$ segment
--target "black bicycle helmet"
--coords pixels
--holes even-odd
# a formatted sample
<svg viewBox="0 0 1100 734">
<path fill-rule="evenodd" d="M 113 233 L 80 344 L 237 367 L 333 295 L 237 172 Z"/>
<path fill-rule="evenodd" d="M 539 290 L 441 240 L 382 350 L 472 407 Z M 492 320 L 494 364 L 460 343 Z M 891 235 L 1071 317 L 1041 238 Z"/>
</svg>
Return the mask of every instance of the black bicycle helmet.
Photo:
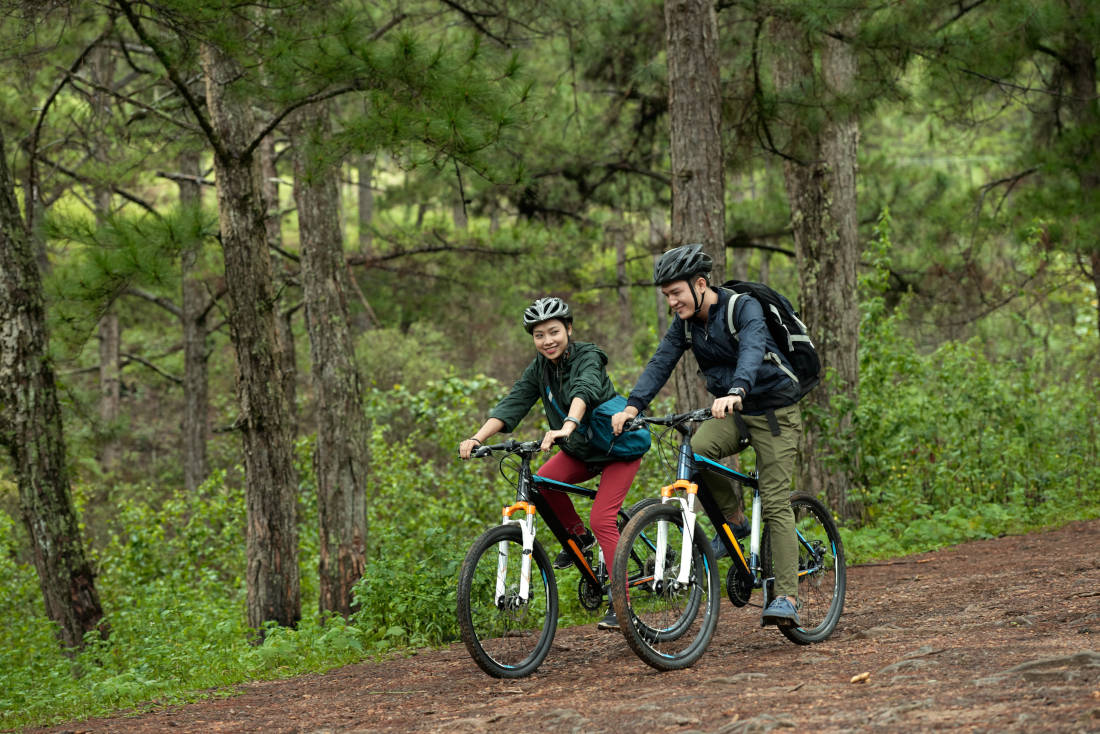
<svg viewBox="0 0 1100 734">
<path fill-rule="evenodd" d="M 712 258 L 705 253 L 701 244 L 689 244 L 675 248 L 664 253 L 658 260 L 654 266 L 653 280 L 655 285 L 660 286 L 679 280 L 689 280 L 695 276 L 709 273 L 713 266 Z"/>
<path fill-rule="evenodd" d="M 557 319 L 568 325 L 572 323 L 572 314 L 569 305 L 561 299 L 556 297 L 544 297 L 536 300 L 524 311 L 523 319 L 524 327 L 531 334 L 537 324 L 553 319 Z"/>
</svg>

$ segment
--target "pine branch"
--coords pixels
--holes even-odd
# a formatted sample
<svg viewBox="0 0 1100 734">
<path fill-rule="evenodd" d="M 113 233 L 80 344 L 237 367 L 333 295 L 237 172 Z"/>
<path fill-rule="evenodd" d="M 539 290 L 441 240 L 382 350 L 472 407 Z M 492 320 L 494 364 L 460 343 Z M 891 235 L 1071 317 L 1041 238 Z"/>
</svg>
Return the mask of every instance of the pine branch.
<svg viewBox="0 0 1100 734">
<path fill-rule="evenodd" d="M 127 200 L 140 206 L 158 218 L 163 218 L 154 206 L 146 201 L 114 184 L 105 184 L 105 182 L 92 179 L 68 168 L 39 154 L 36 158 L 62 173 L 79 182 L 94 186 L 102 186 L 106 185 L 109 190 Z"/>
<path fill-rule="evenodd" d="M 953 23 L 961 19 L 975 9 L 984 4 L 987 0 L 976 0 L 968 5 L 964 2 L 958 2 L 955 14 L 935 28 L 933 32 L 937 34 Z"/>
<path fill-rule="evenodd" d="M 410 256 L 451 252 L 517 257 L 527 253 L 523 250 L 502 250 L 483 247 L 456 245 L 449 242 L 436 231 L 432 231 L 432 235 L 442 244 L 438 245 L 428 245 L 377 255 L 350 254 L 346 256 L 346 263 L 350 266 L 363 266 L 369 268 L 380 267 L 381 263 L 387 262 Z M 379 235 L 380 238 L 393 243 L 392 239 Z"/>
<path fill-rule="evenodd" d="M 213 187 L 216 186 L 216 182 L 201 176 L 179 173 L 170 173 L 162 171 L 157 171 L 155 176 L 179 182 L 186 182 Z"/>
<path fill-rule="evenodd" d="M 144 299 L 161 307 L 178 318 L 182 318 L 183 312 L 181 308 L 170 299 L 150 293 L 150 292 L 132 286 L 123 291 L 123 293 L 129 295 Z"/>
<path fill-rule="evenodd" d="M 151 362 L 137 355 L 122 353 L 120 356 L 124 357 L 123 366 L 130 362 L 140 364 L 146 367 L 168 380 L 178 385 L 182 385 L 184 380 L 168 373 L 161 369 Z"/>
<path fill-rule="evenodd" d="M 251 155 L 267 136 L 273 132 L 286 117 L 298 109 L 346 94 L 357 91 L 362 91 L 368 87 L 362 80 L 356 79 L 350 84 L 336 89 L 323 92 L 317 92 L 289 105 L 268 122 L 255 138 L 245 149 L 242 155 L 247 156 Z M 377 29 L 367 38 L 371 41 L 377 40 L 409 16 L 405 13 L 398 13 L 386 24 Z"/>
<path fill-rule="evenodd" d="M 41 107 L 27 147 L 29 161 L 28 182 L 28 189 L 33 201 L 27 202 L 26 211 L 26 228 L 28 232 L 33 231 L 35 224 L 34 220 L 35 204 L 39 197 L 39 183 L 37 169 L 35 163 L 38 158 L 38 143 L 47 113 L 54 102 L 70 79 L 70 75 L 82 66 L 91 52 L 110 32 L 109 27 L 82 50 L 76 59 L 70 66 L 67 75 L 57 83 Z"/>
<path fill-rule="evenodd" d="M 203 113 L 202 108 L 194 97 L 165 52 L 145 30 L 133 8 L 132 4 L 126 0 L 114 0 L 126 16 L 129 23 L 139 37 L 152 51 L 161 63 L 173 85 L 191 111 L 215 153 L 222 161 L 230 157 L 222 142 Z"/>
<path fill-rule="evenodd" d="M 130 96 L 119 93 L 113 88 L 92 81 L 74 72 L 60 68 L 62 72 L 66 74 L 75 82 L 79 82 L 93 89 L 107 94 L 122 102 L 145 111 L 163 120 L 193 133 L 202 133 L 200 129 L 178 118 L 167 114 L 153 107 Z"/>
<path fill-rule="evenodd" d="M 511 48 L 511 44 L 507 41 L 494 34 L 478 20 L 477 16 L 479 15 L 486 18 L 495 17 L 495 14 L 481 13 L 475 13 L 460 5 L 452 0 L 440 0 L 443 4 L 457 11 L 471 23 L 476 29 L 487 37 L 495 41 L 506 48 Z"/>
</svg>

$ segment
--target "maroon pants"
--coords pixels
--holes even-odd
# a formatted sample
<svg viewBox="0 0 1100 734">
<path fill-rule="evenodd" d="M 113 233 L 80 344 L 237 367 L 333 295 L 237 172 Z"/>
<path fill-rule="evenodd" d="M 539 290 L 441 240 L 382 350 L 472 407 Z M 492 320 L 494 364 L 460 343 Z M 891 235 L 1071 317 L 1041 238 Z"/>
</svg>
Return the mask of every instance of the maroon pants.
<svg viewBox="0 0 1100 734">
<path fill-rule="evenodd" d="M 601 473 L 601 478 L 590 514 L 590 526 L 603 552 L 605 561 L 610 569 L 619 537 L 616 521 L 618 511 L 640 466 L 641 458 L 609 463 L 594 471 L 585 463 L 559 451 L 538 470 L 537 475 L 558 481 L 575 484 Z M 549 489 L 540 489 L 543 495 L 559 520 L 568 532 L 578 535 L 584 533 L 584 523 L 578 515 L 568 493 Z"/>
</svg>

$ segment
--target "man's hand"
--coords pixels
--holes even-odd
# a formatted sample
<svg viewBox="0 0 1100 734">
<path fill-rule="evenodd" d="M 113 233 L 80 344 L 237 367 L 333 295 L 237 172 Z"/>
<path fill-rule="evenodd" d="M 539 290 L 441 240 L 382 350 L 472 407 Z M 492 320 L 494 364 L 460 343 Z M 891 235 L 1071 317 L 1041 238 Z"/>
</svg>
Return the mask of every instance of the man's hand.
<svg viewBox="0 0 1100 734">
<path fill-rule="evenodd" d="M 638 410 L 633 406 L 629 405 L 622 411 L 611 416 L 611 423 L 614 435 L 621 435 L 625 423 L 638 415 Z"/>
<path fill-rule="evenodd" d="M 735 410 L 739 412 L 742 408 L 742 398 L 738 395 L 717 397 L 712 405 L 711 411 L 714 418 L 721 419 L 732 414 Z"/>
</svg>

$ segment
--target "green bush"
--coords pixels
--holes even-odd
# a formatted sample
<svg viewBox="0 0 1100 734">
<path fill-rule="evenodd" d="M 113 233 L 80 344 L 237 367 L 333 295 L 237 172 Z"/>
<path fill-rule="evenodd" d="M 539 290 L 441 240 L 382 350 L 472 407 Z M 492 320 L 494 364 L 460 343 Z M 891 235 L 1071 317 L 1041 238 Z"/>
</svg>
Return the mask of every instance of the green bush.
<svg viewBox="0 0 1100 734">
<path fill-rule="evenodd" d="M 401 385 L 368 391 L 365 409 L 371 418 L 368 562 L 354 595 L 358 608 L 349 624 L 317 614 L 317 497 L 311 468 L 312 438 L 299 441 L 296 452 L 300 481 L 300 562 L 304 617 L 296 629 L 267 628 L 263 645 L 252 645 L 245 623 L 244 495 L 241 469 L 216 472 L 196 493 L 127 487 L 114 492 L 77 485 L 76 497 L 111 496 L 111 525 L 92 552 L 99 571 L 97 582 L 111 632 L 107 640 L 90 637 L 86 649 L 70 658 L 60 650 L 43 610 L 34 569 L 17 559 L 26 542 L 20 526 L 0 511 L 0 610 L 9 633 L 0 642 L 0 727 L 17 727 L 110 713 L 119 709 L 185 701 L 246 680 L 288 676 L 411 648 L 444 644 L 459 639 L 454 609 L 458 571 L 467 549 L 515 497 L 495 460 L 459 461 L 455 447 L 480 424 L 505 387 L 491 378 L 447 376 L 426 380 L 416 391 Z M 977 343 L 950 343 L 923 355 L 902 334 L 901 324 L 873 297 L 866 302 L 860 402 L 849 449 L 857 458 L 852 495 L 865 509 L 863 523 L 841 529 L 851 563 L 1100 515 L 1098 445 L 1093 420 L 1097 384 L 1087 357 L 1094 341 L 1065 356 L 1056 375 L 1038 359 L 992 362 Z M 673 474 L 669 451 L 655 447 L 645 461 L 625 504 L 655 495 Z M 593 622 L 576 598 L 577 573 L 568 569 L 558 575 L 562 625 Z M 538 438 L 546 428 L 537 408 L 514 432 L 518 439 Z M 539 541 L 554 555 L 557 543 L 541 525 Z M 577 511 L 586 518 L 590 503 L 578 498 Z M 672 409 L 659 402 L 654 413 Z"/>
</svg>

